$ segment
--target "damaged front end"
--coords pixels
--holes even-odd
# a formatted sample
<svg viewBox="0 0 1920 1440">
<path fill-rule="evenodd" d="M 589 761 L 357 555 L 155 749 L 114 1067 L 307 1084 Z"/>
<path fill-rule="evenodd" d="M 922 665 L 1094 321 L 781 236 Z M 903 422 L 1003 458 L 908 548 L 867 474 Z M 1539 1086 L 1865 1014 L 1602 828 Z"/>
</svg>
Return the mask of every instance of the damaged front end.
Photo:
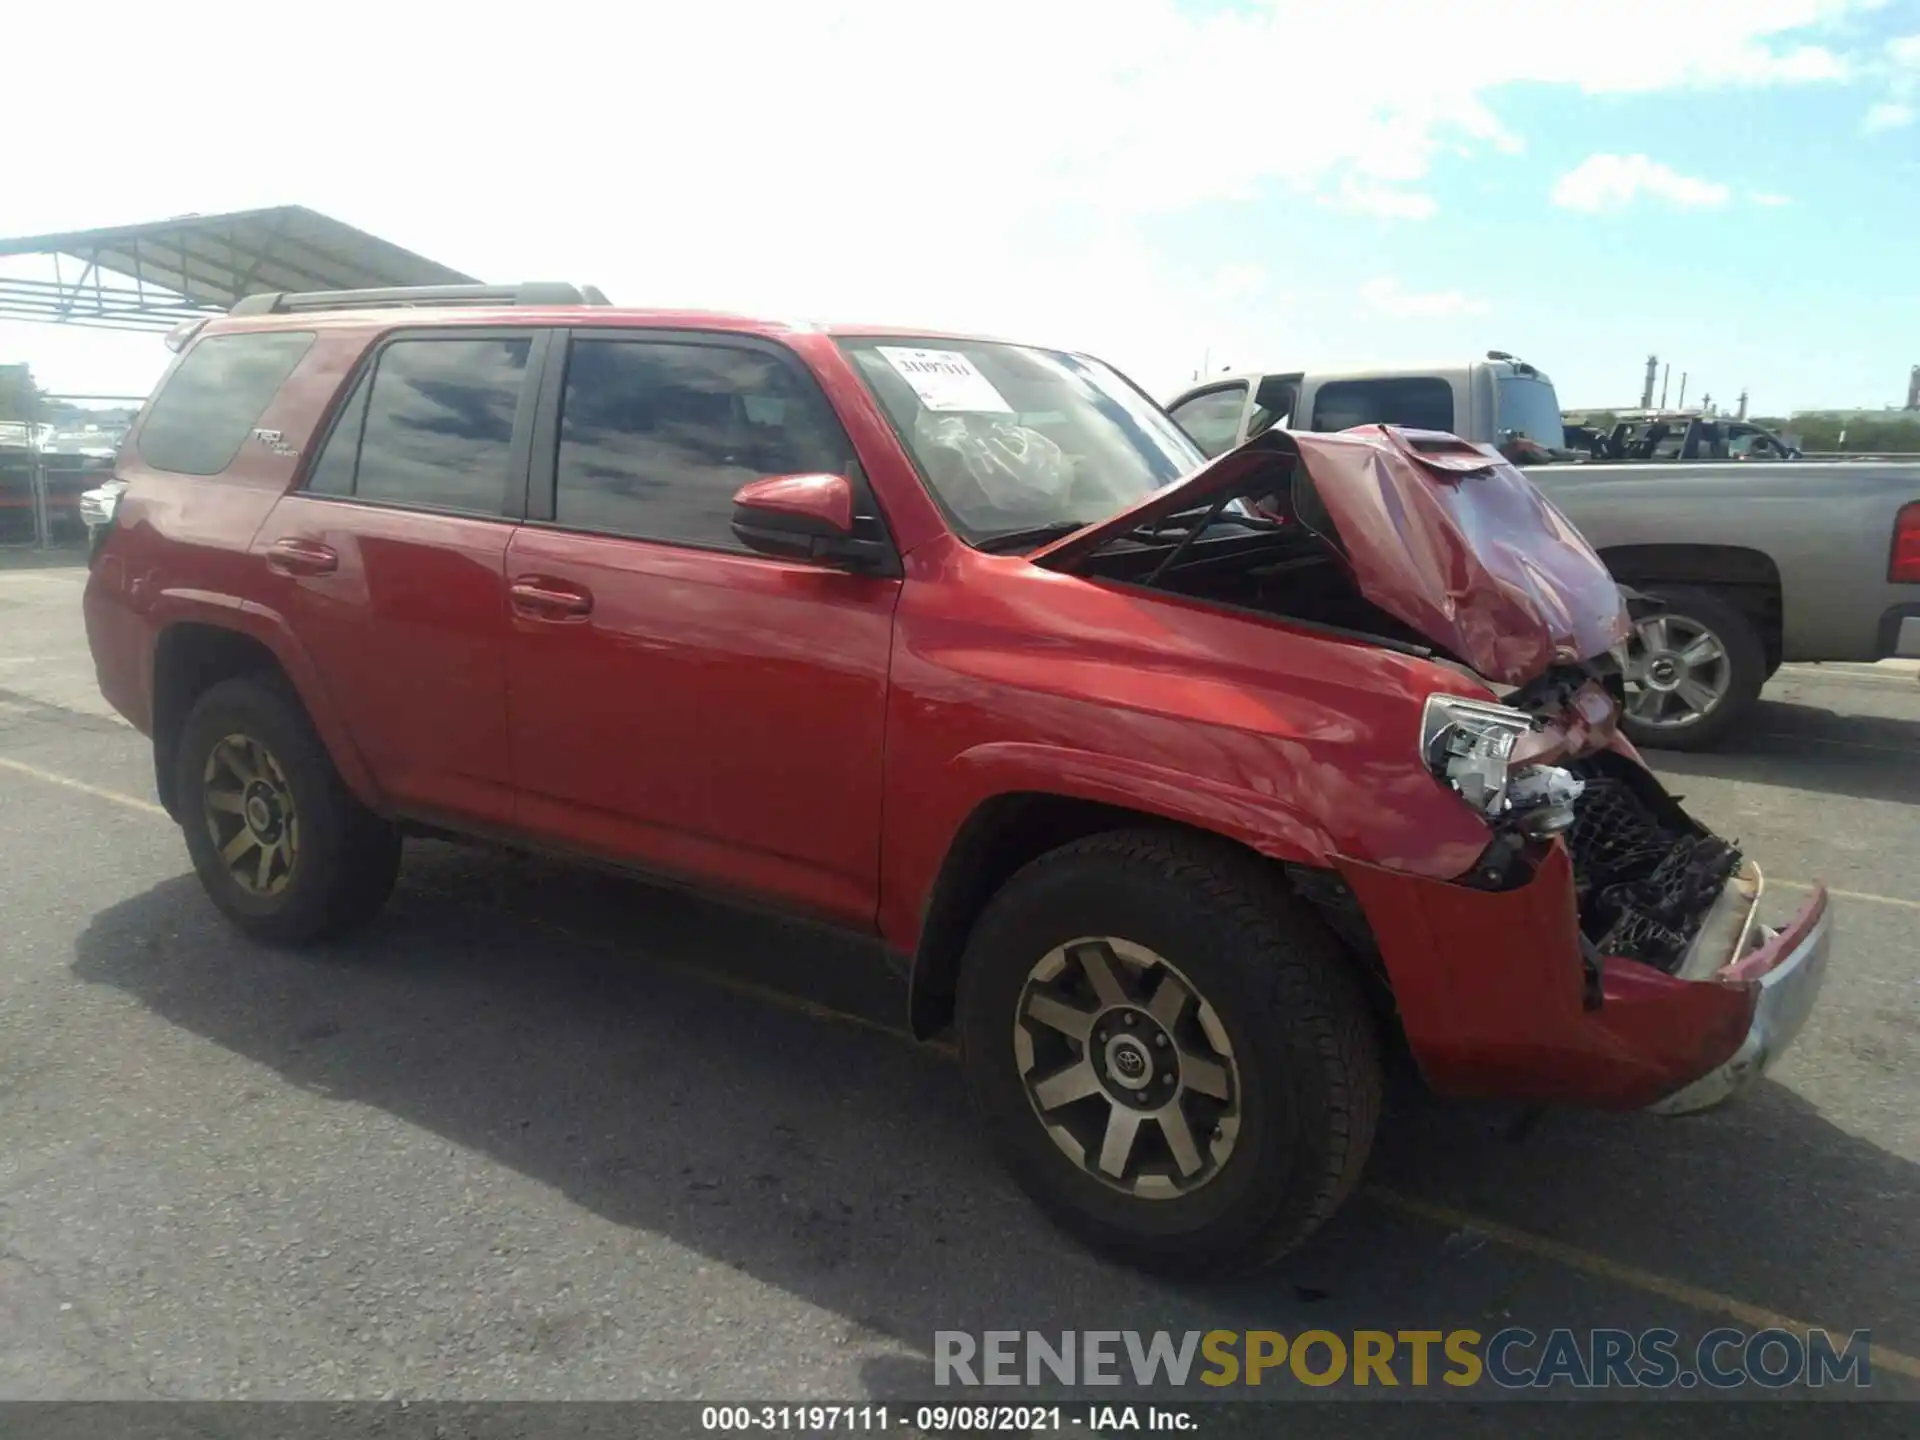
<svg viewBox="0 0 1920 1440">
<path fill-rule="evenodd" d="M 1582 733 L 1575 739 L 1564 715 L 1540 715 L 1518 707 L 1436 695 L 1427 700 L 1421 748 L 1430 770 L 1485 816 L 1496 835 L 1477 869 L 1476 882 L 1500 889 L 1523 871 L 1527 844 L 1561 835 L 1570 857 L 1582 938 L 1600 955 L 1624 957 L 1674 975 L 1689 957 L 1736 876 L 1750 877 L 1757 895 L 1757 870 L 1736 847 L 1697 824 L 1641 764 L 1612 748 L 1617 704 L 1599 675 L 1572 693 Z M 1714 936 L 1738 946 L 1751 936 L 1749 925 L 1735 938 L 1716 926 Z"/>
<path fill-rule="evenodd" d="M 1616 730 L 1624 701 L 1620 668 L 1637 598 L 1617 585 L 1594 550 L 1529 481 L 1495 452 L 1442 434 L 1369 427 L 1336 435 L 1266 432 L 1128 511 L 1035 551 L 1030 563 L 1279 621 L 1293 630 L 1410 655 L 1438 669 L 1419 713 L 1418 764 L 1486 826 L 1487 843 L 1465 873 L 1437 874 L 1381 853 L 1334 856 L 1341 892 L 1324 876 L 1298 884 L 1370 963 L 1430 1084 L 1443 1093 L 1674 1112 L 1708 1108 L 1750 1083 L 1799 1031 L 1821 983 L 1831 929 L 1826 892 L 1819 888 L 1779 932 L 1759 924 L 1759 868 L 1684 812 Z M 1417 787 L 1394 793 L 1412 824 L 1429 799 Z"/>
<path fill-rule="evenodd" d="M 1434 697 L 1423 720 L 1422 755 L 1435 778 L 1487 817 L 1491 840 L 1472 873 L 1459 883 L 1429 882 L 1370 866 L 1341 866 L 1367 915 L 1410 1045 L 1436 1087 L 1447 1092 L 1687 1113 L 1716 1106 L 1756 1080 L 1800 1031 L 1822 982 L 1831 935 L 1830 905 L 1821 888 L 1780 931 L 1759 922 L 1764 877 L 1755 863 L 1690 817 L 1613 729 L 1619 712 L 1617 677 L 1604 661 L 1557 669 L 1499 704 Z"/>
<path fill-rule="evenodd" d="M 1754 899 L 1758 893 L 1758 869 L 1733 845 L 1699 826 L 1642 770 L 1608 753 L 1575 764 L 1583 788 L 1581 803 L 1566 836 L 1583 934 L 1604 954 L 1635 960 L 1676 975 L 1707 931 L 1707 921 L 1726 897 L 1749 912 L 1736 936 L 1717 930 L 1712 941 L 1727 943 L 1730 960 L 1751 935 L 1751 908 L 1739 905 L 1740 888 L 1728 888 L 1736 876 L 1750 877 Z"/>
</svg>

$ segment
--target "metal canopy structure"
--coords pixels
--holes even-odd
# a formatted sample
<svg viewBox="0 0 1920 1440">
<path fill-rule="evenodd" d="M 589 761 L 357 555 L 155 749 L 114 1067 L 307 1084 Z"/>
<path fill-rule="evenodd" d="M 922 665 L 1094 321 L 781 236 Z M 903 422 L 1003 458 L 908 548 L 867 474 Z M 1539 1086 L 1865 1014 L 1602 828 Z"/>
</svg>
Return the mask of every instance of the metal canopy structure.
<svg viewBox="0 0 1920 1440">
<path fill-rule="evenodd" d="M 143 224 L 0 240 L 0 257 L 50 256 L 52 279 L 0 278 L 0 319 L 39 321 L 118 330 L 168 330 L 183 320 L 226 310 L 247 294 L 476 283 L 474 278 L 303 206 L 286 206 L 207 216 L 189 215 Z"/>
</svg>

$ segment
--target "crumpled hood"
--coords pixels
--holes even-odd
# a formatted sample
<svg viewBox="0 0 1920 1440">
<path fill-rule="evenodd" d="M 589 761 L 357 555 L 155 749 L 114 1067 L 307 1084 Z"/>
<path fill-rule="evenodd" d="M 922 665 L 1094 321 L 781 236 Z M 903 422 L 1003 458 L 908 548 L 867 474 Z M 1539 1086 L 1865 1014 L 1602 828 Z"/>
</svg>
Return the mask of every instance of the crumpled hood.
<svg viewBox="0 0 1920 1440">
<path fill-rule="evenodd" d="M 1126 511 L 1070 535 L 1029 556 L 1033 564 L 1069 571 L 1108 541 L 1157 519 L 1206 505 L 1226 492 L 1253 499 L 1276 493 L 1288 518 L 1333 535 L 1364 597 L 1488 679 L 1520 685 L 1554 665 L 1592 658 L 1625 643 L 1631 627 L 1621 590 L 1591 547 L 1530 481 L 1495 450 L 1440 433 L 1369 425 L 1340 433 L 1266 432 Z M 1289 495 L 1285 477 L 1296 455 L 1306 478 L 1295 473 Z"/>
</svg>

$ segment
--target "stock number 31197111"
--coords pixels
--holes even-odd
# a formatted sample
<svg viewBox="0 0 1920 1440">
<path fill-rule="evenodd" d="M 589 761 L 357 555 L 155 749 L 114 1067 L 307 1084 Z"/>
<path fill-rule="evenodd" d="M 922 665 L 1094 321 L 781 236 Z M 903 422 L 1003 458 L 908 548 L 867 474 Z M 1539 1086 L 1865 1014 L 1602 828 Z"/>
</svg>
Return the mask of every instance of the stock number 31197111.
<svg viewBox="0 0 1920 1440">
<path fill-rule="evenodd" d="M 1028 1434 L 1065 1429 L 1069 1422 L 1060 1407 L 968 1405 L 919 1406 L 790 1404 L 786 1405 L 719 1405 L 702 1407 L 701 1424 L 704 1431 L 765 1432 L 812 1434 L 879 1432 L 938 1434 L 951 1432 Z"/>
</svg>

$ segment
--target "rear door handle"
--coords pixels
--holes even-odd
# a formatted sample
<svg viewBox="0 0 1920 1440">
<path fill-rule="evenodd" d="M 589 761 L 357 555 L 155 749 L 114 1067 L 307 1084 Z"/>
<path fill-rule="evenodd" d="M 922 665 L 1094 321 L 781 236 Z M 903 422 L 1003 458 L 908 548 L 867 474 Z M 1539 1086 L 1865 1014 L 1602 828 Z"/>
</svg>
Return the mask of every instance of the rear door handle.
<svg viewBox="0 0 1920 1440">
<path fill-rule="evenodd" d="M 590 593 L 562 582 L 539 576 L 524 576 L 515 579 L 510 586 L 510 594 L 514 610 L 529 618 L 551 621 L 583 620 L 591 613 L 593 601 Z"/>
<path fill-rule="evenodd" d="M 267 558 L 268 568 L 276 573 L 289 576 L 316 576 L 334 573 L 338 567 L 338 555 L 332 548 L 315 541 L 289 537 L 276 540 L 269 548 Z"/>
</svg>

